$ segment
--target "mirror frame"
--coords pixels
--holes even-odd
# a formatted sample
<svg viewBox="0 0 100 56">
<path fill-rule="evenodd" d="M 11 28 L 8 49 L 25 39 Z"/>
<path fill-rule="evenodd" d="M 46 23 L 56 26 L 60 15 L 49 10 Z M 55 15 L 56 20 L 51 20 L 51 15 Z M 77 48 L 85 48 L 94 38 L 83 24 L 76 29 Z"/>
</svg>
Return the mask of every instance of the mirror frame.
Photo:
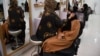
<svg viewBox="0 0 100 56">
<path fill-rule="evenodd" d="M 30 39 L 29 42 L 22 46 L 18 48 L 12 52 L 8 54 L 7 53 L 6 49 L 7 51 L 6 46 L 4 42 L 4 41 L 3 37 L 4 38 L 3 33 L 1 35 L 1 32 L 4 32 L 0 29 L 0 39 L 2 44 L 3 50 L 3 52 L 4 56 L 10 56 L 23 49 L 28 46 L 29 46 L 30 42 Z M 30 3 L 28 3 L 29 5 L 29 32 L 30 36 L 28 37 L 31 37 L 32 33 L 32 14 L 31 10 L 32 12 L 31 7 L 31 1 L 30 0 L 26 0 Z"/>
<path fill-rule="evenodd" d="M 0 24 L 0 36 L 1 46 L 3 51 L 3 55 L 6 56 L 7 55 L 6 51 L 5 47 L 6 48 L 4 44 L 5 44 L 4 41 L 3 37 L 4 39 L 2 27 Z"/>
</svg>

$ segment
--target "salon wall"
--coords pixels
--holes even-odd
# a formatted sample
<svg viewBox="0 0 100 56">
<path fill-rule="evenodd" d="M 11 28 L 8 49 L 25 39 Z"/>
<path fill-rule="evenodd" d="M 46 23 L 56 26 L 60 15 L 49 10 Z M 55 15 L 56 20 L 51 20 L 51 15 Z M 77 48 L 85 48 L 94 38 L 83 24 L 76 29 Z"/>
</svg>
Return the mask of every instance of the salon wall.
<svg viewBox="0 0 100 56">
<path fill-rule="evenodd" d="M 3 0 L 0 0 L 0 4 L 3 4 Z"/>
</svg>

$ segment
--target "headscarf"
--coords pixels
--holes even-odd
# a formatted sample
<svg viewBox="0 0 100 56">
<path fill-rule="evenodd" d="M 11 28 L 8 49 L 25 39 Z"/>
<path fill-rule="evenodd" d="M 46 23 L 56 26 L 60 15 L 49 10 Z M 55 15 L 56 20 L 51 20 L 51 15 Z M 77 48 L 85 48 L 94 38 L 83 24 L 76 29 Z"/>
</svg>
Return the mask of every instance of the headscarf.
<svg viewBox="0 0 100 56">
<path fill-rule="evenodd" d="M 11 0 L 10 2 L 10 6 L 16 7 L 18 5 L 18 1 L 16 0 Z"/>
<path fill-rule="evenodd" d="M 57 5 L 57 2 L 54 0 L 45 0 L 44 4 L 45 2 L 44 10 L 48 12 L 54 12 Z"/>
</svg>

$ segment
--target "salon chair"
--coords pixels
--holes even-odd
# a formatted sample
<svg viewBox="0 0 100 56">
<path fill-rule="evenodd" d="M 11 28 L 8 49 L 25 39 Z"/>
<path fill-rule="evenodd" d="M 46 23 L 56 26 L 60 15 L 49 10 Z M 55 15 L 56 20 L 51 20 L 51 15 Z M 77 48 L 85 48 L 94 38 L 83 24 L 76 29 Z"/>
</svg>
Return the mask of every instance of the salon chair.
<svg viewBox="0 0 100 56">
<path fill-rule="evenodd" d="M 77 39 L 77 41 L 76 39 L 74 43 L 73 41 L 73 44 L 68 48 L 63 49 L 59 51 L 49 53 L 47 52 L 43 52 L 43 56 L 66 56 L 73 55 L 77 55 L 78 47 L 79 49 L 80 39 Z"/>
<path fill-rule="evenodd" d="M 14 50 L 15 49 L 19 47 L 18 42 L 18 37 L 17 37 L 21 32 L 23 30 L 15 30 L 17 31 L 8 30 L 8 33 L 14 37 L 16 38 L 14 38 L 16 42 L 16 46 L 14 46 Z"/>
<path fill-rule="evenodd" d="M 35 50 L 32 51 L 31 56 L 38 56 L 41 50 L 41 47 L 42 41 L 39 41 L 36 36 L 37 35 L 32 35 L 30 39 L 30 41 L 34 47 Z"/>
</svg>

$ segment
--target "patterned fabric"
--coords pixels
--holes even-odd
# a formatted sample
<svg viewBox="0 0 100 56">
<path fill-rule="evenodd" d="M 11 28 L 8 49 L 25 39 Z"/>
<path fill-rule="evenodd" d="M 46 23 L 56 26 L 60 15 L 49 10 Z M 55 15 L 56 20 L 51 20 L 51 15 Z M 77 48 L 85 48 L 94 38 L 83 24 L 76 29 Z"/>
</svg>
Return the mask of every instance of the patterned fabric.
<svg viewBox="0 0 100 56">
<path fill-rule="evenodd" d="M 57 17 L 58 16 L 53 13 L 50 13 L 48 16 L 44 15 L 43 14 L 42 19 L 37 30 L 36 34 L 38 38 L 38 39 L 43 41 L 43 40 L 48 38 L 48 37 L 56 35 L 56 33 L 59 27 L 60 29 L 61 25 L 61 20 Z"/>
<path fill-rule="evenodd" d="M 12 30 L 25 29 L 25 25 L 24 16 L 24 12 L 21 7 L 15 7 L 17 8 L 10 7 L 8 11 L 9 19 L 9 29 Z"/>
<path fill-rule="evenodd" d="M 52 36 L 56 35 L 57 30 L 61 27 L 61 21 L 59 17 L 58 17 L 54 11 L 56 7 L 57 3 L 55 0 L 45 0 L 45 5 L 44 10 L 45 10 L 43 14 L 42 19 L 40 22 L 39 26 L 37 30 L 36 35 L 37 36 L 39 40 L 43 41 L 48 38 Z"/>
<path fill-rule="evenodd" d="M 16 7 L 10 6 L 8 12 L 8 14 L 9 18 L 8 16 L 9 22 L 8 26 L 9 30 L 15 31 L 21 29 L 23 31 L 19 34 L 18 38 L 21 44 L 22 42 L 24 45 L 25 39 L 25 29 L 26 27 L 24 19 L 24 12 L 21 7 L 17 6 Z"/>
<path fill-rule="evenodd" d="M 73 43 L 73 42 L 77 37 L 79 33 L 80 27 L 80 21 L 78 20 L 73 20 L 71 23 L 71 30 L 69 31 L 65 31 L 55 36 L 49 38 L 44 41 L 42 47 L 43 47 L 43 51 L 46 52 L 50 53 L 53 52 L 55 53 L 56 51 L 60 51 L 64 49 L 69 48 Z M 58 39 L 58 37 L 63 37 L 60 39 Z M 61 35 L 64 34 L 64 36 Z"/>
</svg>

